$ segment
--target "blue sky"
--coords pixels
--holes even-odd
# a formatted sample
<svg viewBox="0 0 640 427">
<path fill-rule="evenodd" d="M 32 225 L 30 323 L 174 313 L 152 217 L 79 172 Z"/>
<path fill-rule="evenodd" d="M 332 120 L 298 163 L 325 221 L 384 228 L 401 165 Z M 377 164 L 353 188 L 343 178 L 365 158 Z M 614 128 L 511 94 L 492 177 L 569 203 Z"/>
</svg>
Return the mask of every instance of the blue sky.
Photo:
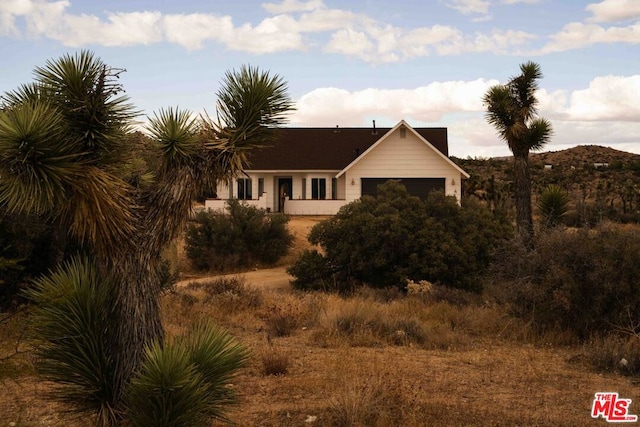
<svg viewBox="0 0 640 427">
<path fill-rule="evenodd" d="M 640 154 L 640 0 L 437 0 L 427 1 L 241 0 L 198 1 L 140 0 L 0 0 L 0 92 L 5 92 L 31 80 L 33 67 L 45 65 L 46 60 L 89 48 L 110 65 L 128 70 L 120 79 L 133 103 L 148 116 L 163 107 L 178 106 L 197 113 L 214 111 L 215 95 L 225 71 L 249 64 L 277 73 L 287 81 L 298 110 L 290 118 L 290 126 L 370 126 L 374 119 L 378 126 L 393 126 L 402 118 L 413 126 L 446 126 L 449 130 L 450 153 L 458 157 L 509 155 L 508 149 L 485 120 L 481 99 L 487 88 L 517 74 L 519 64 L 531 60 L 540 64 L 545 78 L 539 83 L 540 114 L 551 120 L 556 133 L 545 151 L 556 151 L 577 145 L 596 144 Z"/>
</svg>

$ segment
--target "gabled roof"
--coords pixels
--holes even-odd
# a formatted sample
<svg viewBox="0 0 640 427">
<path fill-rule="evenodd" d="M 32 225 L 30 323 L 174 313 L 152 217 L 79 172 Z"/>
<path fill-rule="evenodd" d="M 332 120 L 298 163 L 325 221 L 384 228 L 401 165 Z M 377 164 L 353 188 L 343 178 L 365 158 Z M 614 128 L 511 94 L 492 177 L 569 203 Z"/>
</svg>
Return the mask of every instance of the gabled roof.
<svg viewBox="0 0 640 427">
<path fill-rule="evenodd" d="M 369 151 L 373 150 L 376 146 L 380 144 L 390 135 L 399 128 L 403 128 L 408 129 L 418 137 L 418 139 L 431 148 L 433 151 L 454 168 L 458 170 L 461 174 L 467 178 L 471 176 L 456 164 L 446 155 L 434 146 L 415 129 L 410 126 L 402 119 L 396 126 L 386 133 L 377 141 L 373 144 L 360 156 L 352 161 L 352 162 L 336 175 L 336 179 L 345 173 L 354 165 L 364 158 Z"/>
<path fill-rule="evenodd" d="M 277 130 L 276 142 L 269 146 L 251 150 L 248 156 L 247 171 L 270 170 L 290 171 L 309 170 L 341 171 L 353 162 L 357 157 L 362 155 L 393 128 L 340 128 L 282 128 Z M 447 128 L 412 128 L 408 126 L 448 159 Z"/>
</svg>

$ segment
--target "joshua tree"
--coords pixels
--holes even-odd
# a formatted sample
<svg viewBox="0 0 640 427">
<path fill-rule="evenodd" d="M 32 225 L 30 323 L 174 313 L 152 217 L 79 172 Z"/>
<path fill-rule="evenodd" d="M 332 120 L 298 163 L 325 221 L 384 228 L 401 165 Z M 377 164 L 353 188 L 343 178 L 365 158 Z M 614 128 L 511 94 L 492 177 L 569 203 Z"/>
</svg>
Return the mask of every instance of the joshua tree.
<svg viewBox="0 0 640 427">
<path fill-rule="evenodd" d="M 78 244 L 97 266 L 103 276 L 115 281 L 115 326 L 112 336 L 105 337 L 111 344 L 108 357 L 115 362 L 112 402 L 105 402 L 113 418 L 106 423 L 117 423 L 125 389 L 142 359 L 145 347 L 162 340 L 163 333 L 160 320 L 158 267 L 162 250 L 184 227 L 193 199 L 206 188 L 239 172 L 245 162 L 247 150 L 269 142 L 276 128 L 283 123 L 292 107 L 285 82 L 280 78 L 250 67 L 228 72 L 218 93 L 216 120 L 207 117 L 193 118 L 189 112 L 172 109 L 161 110 L 150 121 L 149 130 L 156 144 L 160 165 L 146 184 L 134 187 L 122 178 L 122 165 L 132 160 L 125 142 L 133 120 L 137 115 L 116 79 L 122 71 L 108 66 L 90 52 L 83 51 L 75 55 L 66 55 L 35 70 L 35 82 L 3 95 L 0 110 L 0 201 L 9 211 L 40 214 L 57 224 L 61 255 L 68 239 Z"/>
<path fill-rule="evenodd" d="M 483 102 L 487 109 L 487 121 L 496 128 L 501 138 L 505 140 L 514 157 L 515 202 L 516 206 L 516 223 L 518 233 L 528 247 L 532 248 L 534 244 L 534 236 L 531 201 L 531 184 L 528 157 L 530 151 L 540 149 L 550 140 L 552 133 L 551 123 L 546 119 L 537 117 L 537 105 L 538 101 L 535 95 L 538 85 L 537 81 L 542 77 L 540 66 L 532 61 L 520 65 L 521 74 L 511 78 L 506 84 L 492 86 L 483 97 Z"/>
</svg>

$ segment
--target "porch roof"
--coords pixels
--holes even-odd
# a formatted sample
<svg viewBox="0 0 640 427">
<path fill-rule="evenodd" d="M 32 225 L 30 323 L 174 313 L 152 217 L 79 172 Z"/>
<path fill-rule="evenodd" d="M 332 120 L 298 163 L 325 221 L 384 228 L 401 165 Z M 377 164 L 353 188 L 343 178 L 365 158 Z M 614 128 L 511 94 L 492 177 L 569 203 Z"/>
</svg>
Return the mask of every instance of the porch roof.
<svg viewBox="0 0 640 427">
<path fill-rule="evenodd" d="M 342 170 L 393 128 L 331 128 L 282 128 L 277 130 L 278 134 L 276 140 L 272 145 L 252 150 L 249 152 L 247 171 L 260 170 Z M 412 128 L 443 154 L 448 157 L 447 128 Z"/>
</svg>

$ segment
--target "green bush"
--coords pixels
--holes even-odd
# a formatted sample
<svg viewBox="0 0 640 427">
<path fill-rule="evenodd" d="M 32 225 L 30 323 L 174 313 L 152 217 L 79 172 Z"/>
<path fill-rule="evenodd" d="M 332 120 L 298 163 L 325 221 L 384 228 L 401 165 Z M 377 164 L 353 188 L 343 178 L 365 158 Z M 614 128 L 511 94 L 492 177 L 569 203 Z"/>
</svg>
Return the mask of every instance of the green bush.
<svg viewBox="0 0 640 427">
<path fill-rule="evenodd" d="M 377 198 L 366 196 L 341 208 L 337 215 L 314 226 L 309 235 L 309 242 L 322 246 L 322 253 L 307 252 L 288 270 L 295 278 L 294 286 L 301 288 L 316 288 L 337 282 L 337 287 L 349 288 L 355 283 L 363 283 L 376 287 L 396 286 L 404 288 L 407 280 L 422 280 L 465 289 L 477 290 L 481 287 L 479 277 L 489 263 L 496 248 L 511 235 L 511 227 L 477 203 L 468 200 L 460 207 L 454 197 L 447 197 L 438 192 L 432 192 L 425 201 L 408 194 L 404 186 L 392 181 L 379 187 Z"/>
<path fill-rule="evenodd" d="M 584 340 L 595 333 L 605 332 L 616 326 L 623 326 L 629 323 L 629 312 L 633 315 L 631 321 L 637 322 L 640 305 L 640 230 L 603 224 L 597 229 L 562 230 L 556 229 L 540 232 L 534 252 L 527 252 L 517 241 L 508 247 L 493 266 L 492 283 L 488 288 L 498 299 L 509 304 L 515 314 L 530 320 L 540 329 L 547 330 L 558 328 L 571 331 Z"/>
<path fill-rule="evenodd" d="M 294 239 L 286 226 L 289 220 L 287 216 L 282 214 L 268 214 L 263 210 L 244 204 L 234 199 L 228 202 L 228 212 L 224 214 L 207 211 L 200 212 L 196 215 L 195 224 L 190 225 L 187 230 L 186 241 L 186 253 L 195 268 L 199 270 L 211 270 L 222 271 L 226 269 L 245 268 L 259 263 L 266 264 L 273 264 L 286 254 Z"/>
</svg>

